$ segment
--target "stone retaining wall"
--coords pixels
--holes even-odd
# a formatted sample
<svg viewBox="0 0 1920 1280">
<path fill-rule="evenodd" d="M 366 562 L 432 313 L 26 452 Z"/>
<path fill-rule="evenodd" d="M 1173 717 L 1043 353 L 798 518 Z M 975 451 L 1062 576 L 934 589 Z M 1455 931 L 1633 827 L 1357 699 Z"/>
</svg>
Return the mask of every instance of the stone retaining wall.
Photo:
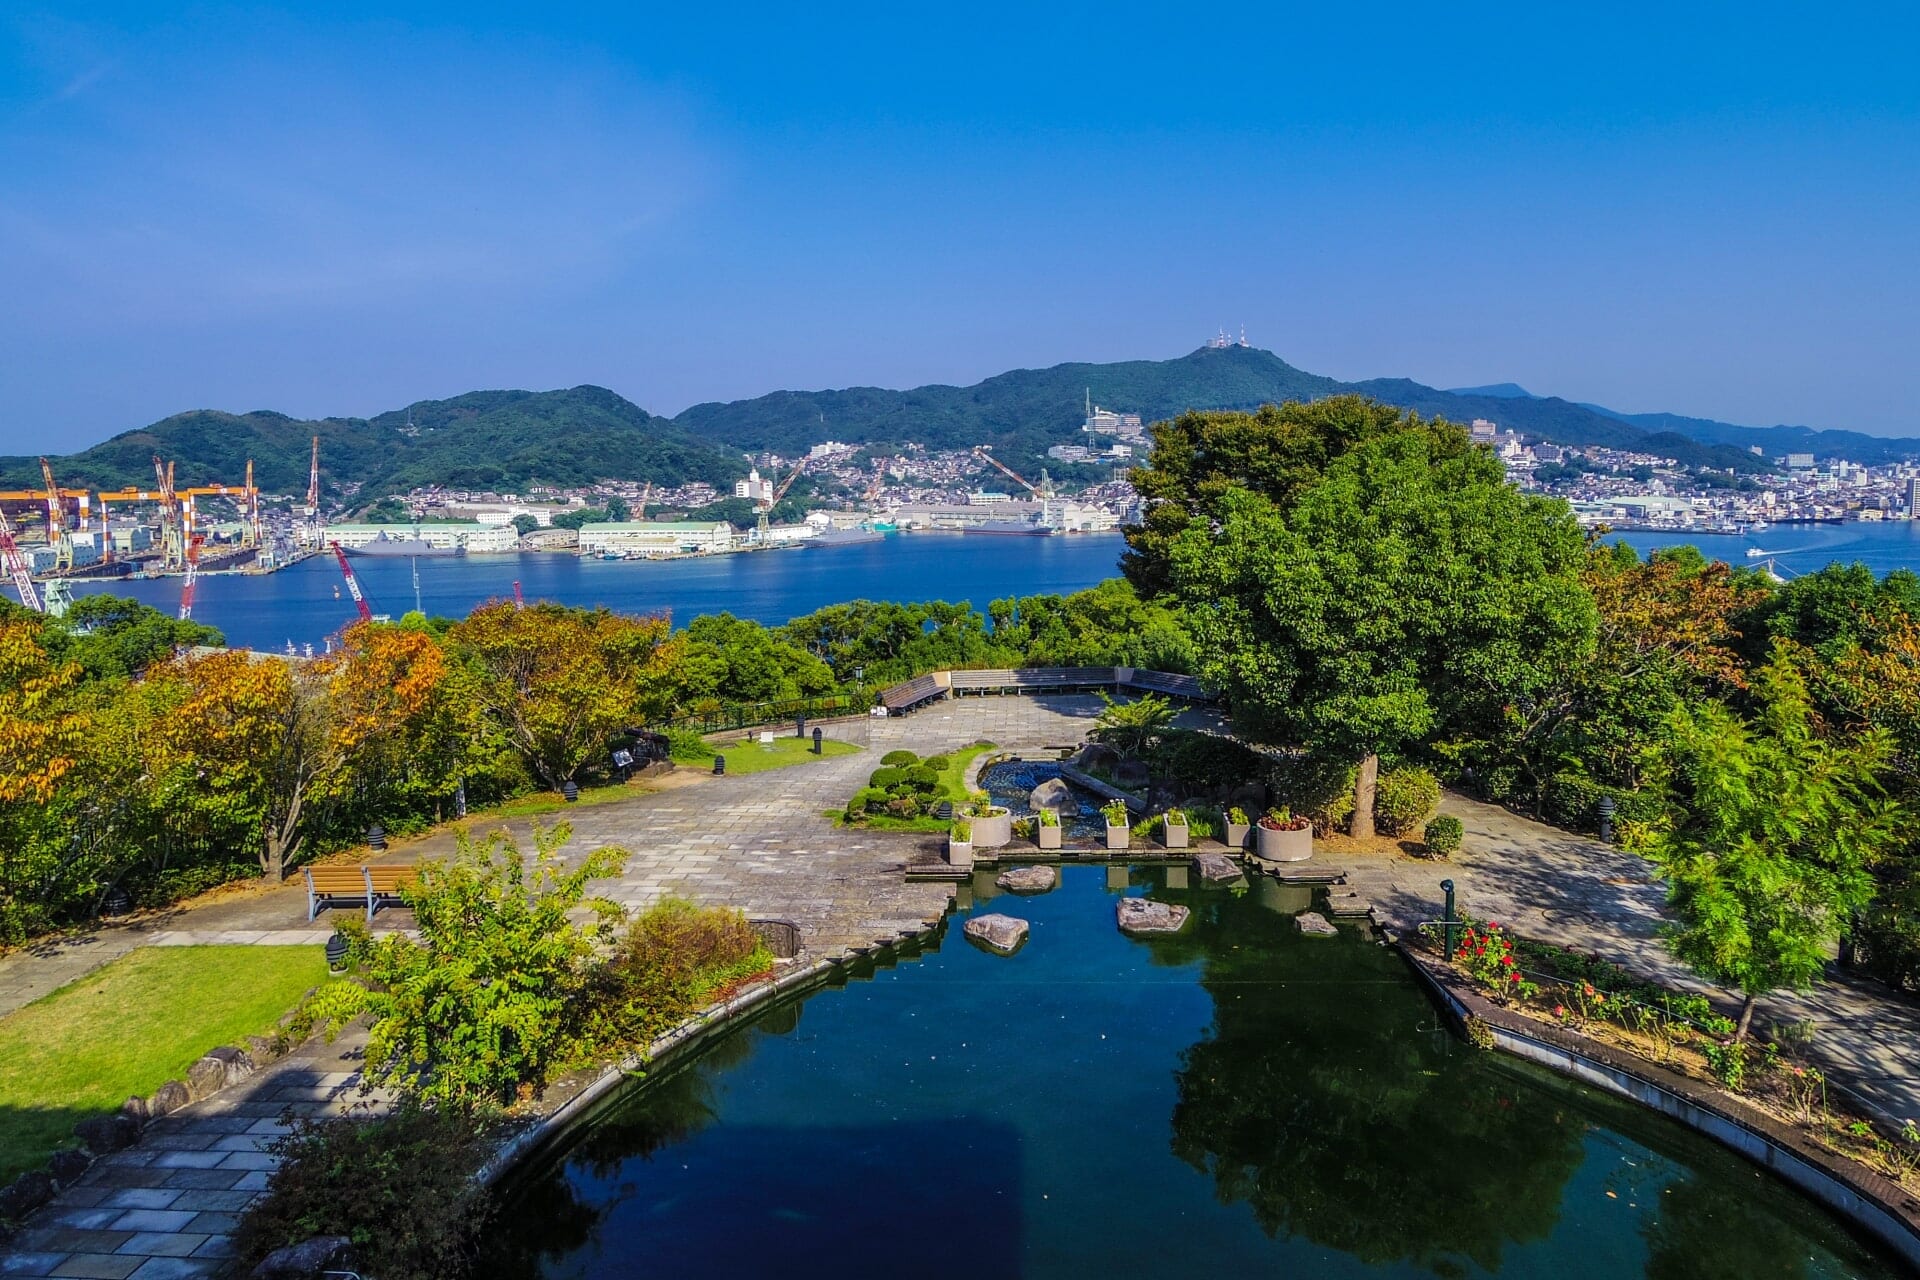
<svg viewBox="0 0 1920 1280">
<path fill-rule="evenodd" d="M 1825 1150 L 1801 1133 L 1752 1106 L 1680 1074 L 1566 1030 L 1535 1021 L 1492 1002 L 1454 970 L 1401 943 L 1397 949 L 1464 1033 L 1469 1021 L 1491 1034 L 1493 1047 L 1649 1107 L 1725 1145 L 1776 1174 L 1889 1247 L 1911 1267 L 1920 1273 L 1920 1198 L 1883 1176 Z"/>
</svg>

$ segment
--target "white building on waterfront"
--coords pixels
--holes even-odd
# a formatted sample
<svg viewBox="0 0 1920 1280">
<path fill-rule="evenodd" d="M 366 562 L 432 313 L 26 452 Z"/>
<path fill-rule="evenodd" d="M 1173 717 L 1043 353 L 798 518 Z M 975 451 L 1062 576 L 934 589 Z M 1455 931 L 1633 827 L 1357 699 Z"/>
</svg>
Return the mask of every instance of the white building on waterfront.
<svg viewBox="0 0 1920 1280">
<path fill-rule="evenodd" d="M 519 531 L 510 525 L 491 525 L 478 522 L 450 521 L 407 525 L 371 524 L 338 524 L 326 526 L 322 536 L 325 543 L 337 542 L 344 548 L 358 548 L 384 537 L 390 541 L 418 540 L 438 549 L 482 553 L 511 552 L 518 549 Z"/>
<path fill-rule="evenodd" d="M 580 530 L 579 545 L 581 555 L 634 555 L 650 557 L 684 554 L 725 552 L 734 549 L 735 538 L 732 526 L 726 522 L 635 522 L 604 522 L 584 525 Z"/>
</svg>

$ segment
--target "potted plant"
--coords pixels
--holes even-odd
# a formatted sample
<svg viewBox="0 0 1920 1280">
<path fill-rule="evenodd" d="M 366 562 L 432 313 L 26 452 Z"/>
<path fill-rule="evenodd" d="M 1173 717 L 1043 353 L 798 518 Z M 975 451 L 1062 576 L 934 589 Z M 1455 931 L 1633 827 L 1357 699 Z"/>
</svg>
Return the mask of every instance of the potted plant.
<svg viewBox="0 0 1920 1280">
<path fill-rule="evenodd" d="M 1294 862 L 1308 860 L 1312 855 L 1312 830 L 1309 818 L 1293 816 L 1287 808 L 1278 808 L 1270 811 L 1259 820 L 1255 832 L 1257 857 L 1265 861 L 1278 862 Z"/>
<path fill-rule="evenodd" d="M 970 869 L 973 865 L 973 837 L 972 824 L 967 820 L 963 819 L 954 822 L 950 828 L 948 846 L 949 864 L 957 868 Z"/>
<path fill-rule="evenodd" d="M 1036 842 L 1041 850 L 1058 850 L 1062 848 L 1063 831 L 1059 816 L 1056 812 L 1050 809 L 1042 809 L 1037 813 Z"/>
<path fill-rule="evenodd" d="M 1012 838 L 1012 819 L 1009 809 L 984 802 L 976 802 L 970 809 L 974 845 L 979 848 L 997 848 L 1008 844 Z"/>
<path fill-rule="evenodd" d="M 1116 799 L 1109 802 L 1102 811 L 1106 824 L 1106 848 L 1110 851 L 1124 851 L 1130 847 L 1130 819 L 1124 802 Z"/>
<path fill-rule="evenodd" d="M 1251 827 L 1246 811 L 1236 805 L 1223 810 L 1223 824 L 1224 828 L 1223 843 L 1230 849 L 1241 850 L 1246 848 Z"/>
<path fill-rule="evenodd" d="M 1188 848 L 1190 844 L 1190 832 L 1187 817 L 1183 810 L 1175 808 L 1167 810 L 1163 817 L 1161 827 L 1161 837 L 1164 847 L 1170 850 Z"/>
</svg>

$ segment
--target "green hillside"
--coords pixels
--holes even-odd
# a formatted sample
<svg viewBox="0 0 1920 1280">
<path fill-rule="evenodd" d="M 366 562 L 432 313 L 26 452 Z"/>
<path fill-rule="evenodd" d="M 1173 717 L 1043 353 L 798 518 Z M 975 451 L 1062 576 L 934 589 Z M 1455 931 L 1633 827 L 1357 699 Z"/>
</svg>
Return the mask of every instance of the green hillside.
<svg viewBox="0 0 1920 1280">
<path fill-rule="evenodd" d="M 668 419 L 654 417 L 609 390 L 584 386 L 552 392 L 482 391 L 440 401 L 425 401 L 369 419 L 300 420 L 264 410 L 240 415 L 204 410 L 182 413 L 54 461 L 60 483 L 102 488 L 152 487 L 154 454 L 176 462 L 176 483 L 239 482 L 248 458 L 254 459 L 258 484 L 266 492 L 305 493 L 312 436 L 321 437 L 323 483 L 331 494 L 352 483 L 374 494 L 436 483 L 462 488 L 514 490 L 536 482 L 578 486 L 602 478 L 631 478 L 675 485 L 699 478 L 723 485 L 746 471 L 738 452 L 704 442 Z M 0 487 L 39 483 L 36 458 L 0 457 Z"/>
<path fill-rule="evenodd" d="M 866 387 L 835 391 L 779 392 L 751 400 L 695 405 L 674 420 L 709 440 L 748 450 L 768 449 L 792 455 L 826 439 L 894 445 L 918 441 L 936 449 L 991 444 L 999 457 L 1017 467 L 1038 467 L 1047 446 L 1078 440 L 1087 392 L 1100 405 L 1155 421 L 1191 408 L 1253 408 L 1265 403 L 1354 392 L 1426 414 L 1463 422 L 1482 417 L 1568 445 L 1644 449 L 1688 463 L 1757 472 L 1763 464 L 1738 448 L 1697 442 L 1670 434 L 1659 435 L 1564 400 L 1453 394 L 1400 378 L 1347 383 L 1299 370 L 1272 353 L 1252 348 L 1203 348 L 1177 359 L 1099 364 L 1077 363 L 1001 374 L 969 387 L 933 385 L 900 392 Z"/>
</svg>

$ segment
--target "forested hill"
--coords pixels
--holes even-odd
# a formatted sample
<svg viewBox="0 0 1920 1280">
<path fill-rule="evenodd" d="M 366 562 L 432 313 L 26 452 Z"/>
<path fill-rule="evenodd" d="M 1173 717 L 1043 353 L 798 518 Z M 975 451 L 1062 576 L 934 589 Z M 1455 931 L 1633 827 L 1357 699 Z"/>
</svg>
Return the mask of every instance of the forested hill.
<svg viewBox="0 0 1920 1280">
<path fill-rule="evenodd" d="M 377 493 L 436 483 L 468 488 L 516 490 L 537 482 L 579 486 L 606 477 L 643 478 L 670 485 L 700 479 L 723 485 L 746 472 L 738 451 L 704 441 L 669 419 L 654 416 L 605 388 L 585 386 L 550 392 L 484 391 L 414 405 L 373 417 L 303 420 L 268 411 L 235 414 L 206 410 L 181 413 L 54 462 L 61 484 L 103 488 L 152 487 L 154 454 L 176 462 L 176 483 L 239 482 L 251 457 L 259 486 L 269 493 L 305 493 L 312 436 L 321 438 L 323 480 L 330 493 L 352 483 Z M 0 458 L 0 487 L 39 486 L 37 458 Z"/>
<path fill-rule="evenodd" d="M 1033 467 L 1049 445 L 1076 440 L 1089 390 L 1095 403 L 1153 421 L 1193 408 L 1253 408 L 1261 404 L 1355 392 L 1418 411 L 1463 422 L 1482 417 L 1565 444 L 1644 449 L 1694 464 L 1758 471 L 1762 463 L 1742 450 L 1641 427 L 1564 400 L 1450 393 L 1399 378 L 1346 383 L 1295 368 L 1270 352 L 1252 348 L 1203 348 L 1177 359 L 1103 364 L 1075 363 L 1004 373 L 967 387 L 933 385 L 902 391 L 865 387 L 833 391 L 778 392 L 750 400 L 695 405 L 674 420 L 712 441 L 748 450 L 770 449 L 790 455 L 829 438 L 856 444 L 921 442 L 938 449 L 990 444 L 1004 461 Z"/>
</svg>

